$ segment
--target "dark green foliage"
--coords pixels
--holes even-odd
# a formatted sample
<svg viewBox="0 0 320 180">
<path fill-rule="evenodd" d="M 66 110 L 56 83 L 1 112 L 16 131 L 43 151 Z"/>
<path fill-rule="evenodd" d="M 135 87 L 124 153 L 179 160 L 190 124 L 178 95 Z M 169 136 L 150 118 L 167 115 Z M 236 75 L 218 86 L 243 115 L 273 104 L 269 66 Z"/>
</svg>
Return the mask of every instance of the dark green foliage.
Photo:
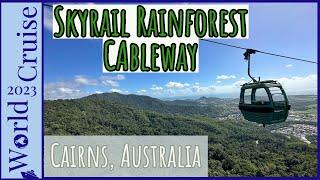
<svg viewBox="0 0 320 180">
<path fill-rule="evenodd" d="M 267 129 L 257 126 L 256 124 L 245 121 L 227 120 L 222 121 L 203 115 L 201 111 L 197 114 L 193 104 L 189 104 L 183 105 L 182 101 L 165 102 L 160 100 L 144 96 L 126 96 L 113 93 L 111 94 L 95 95 L 80 99 L 72 100 L 66 100 L 46 101 L 44 117 L 45 119 L 45 134 L 48 135 L 208 135 L 209 147 L 209 159 L 208 163 L 210 176 L 315 176 L 317 171 L 316 168 L 316 157 L 317 149 L 315 144 L 306 144 L 293 137 L 289 139 L 283 135 L 277 134 L 273 134 Z M 192 116 L 188 116 L 190 112 L 192 112 Z M 199 103 L 197 108 L 201 109 Z"/>
</svg>

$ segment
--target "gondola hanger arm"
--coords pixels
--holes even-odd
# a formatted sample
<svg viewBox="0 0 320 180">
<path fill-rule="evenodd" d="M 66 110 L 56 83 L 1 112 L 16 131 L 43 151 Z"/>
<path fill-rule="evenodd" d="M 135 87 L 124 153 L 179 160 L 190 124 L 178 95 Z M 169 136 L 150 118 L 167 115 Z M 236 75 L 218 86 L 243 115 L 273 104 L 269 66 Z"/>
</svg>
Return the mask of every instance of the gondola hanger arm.
<svg viewBox="0 0 320 180">
<path fill-rule="evenodd" d="M 246 49 L 245 53 L 242 55 L 244 55 L 244 59 L 248 61 L 248 76 L 254 81 L 252 82 L 257 82 L 257 80 L 253 77 L 251 76 L 250 69 L 250 60 L 251 54 L 255 54 L 256 52 L 256 50 L 252 49 Z M 259 76 L 259 80 L 260 82 L 260 78 Z"/>
</svg>

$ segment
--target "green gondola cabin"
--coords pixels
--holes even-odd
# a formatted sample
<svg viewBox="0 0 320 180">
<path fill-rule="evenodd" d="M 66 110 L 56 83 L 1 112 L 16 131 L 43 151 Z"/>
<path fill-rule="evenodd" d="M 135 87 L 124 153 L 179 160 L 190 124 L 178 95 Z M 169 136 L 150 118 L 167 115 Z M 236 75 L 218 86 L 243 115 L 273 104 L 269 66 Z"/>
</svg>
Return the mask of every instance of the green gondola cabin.
<svg viewBox="0 0 320 180">
<path fill-rule="evenodd" d="M 272 80 L 266 81 L 258 81 L 251 83 L 246 83 L 242 85 L 240 96 L 239 108 L 243 116 L 246 120 L 254 122 L 265 125 L 266 124 L 271 124 L 283 122 L 287 119 L 289 110 L 291 106 L 290 106 L 285 92 L 280 83 Z"/>
</svg>

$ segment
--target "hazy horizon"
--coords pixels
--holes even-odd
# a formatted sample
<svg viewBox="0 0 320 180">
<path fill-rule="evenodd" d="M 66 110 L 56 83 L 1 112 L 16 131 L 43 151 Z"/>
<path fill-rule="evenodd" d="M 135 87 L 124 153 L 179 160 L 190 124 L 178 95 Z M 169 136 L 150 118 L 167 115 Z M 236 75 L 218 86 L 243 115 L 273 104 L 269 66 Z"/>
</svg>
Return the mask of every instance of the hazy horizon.
<svg viewBox="0 0 320 180">
<path fill-rule="evenodd" d="M 160 97 L 145 95 L 138 94 L 132 93 L 126 94 L 118 92 L 103 92 L 101 93 L 97 93 L 89 94 L 85 96 L 81 97 L 70 98 L 54 99 L 45 99 L 47 98 L 43 99 L 47 101 L 56 100 L 66 100 L 75 99 L 79 99 L 93 95 L 111 94 L 113 93 L 123 95 L 130 95 L 145 96 L 149 97 L 166 101 L 183 100 L 195 100 L 203 97 L 207 98 L 211 98 L 228 99 L 238 99 L 240 94 L 240 91 L 239 94 L 233 96 L 221 95 L 216 96 L 212 95 L 205 95 L 191 96 L 187 96 L 169 97 Z M 317 96 L 317 94 L 287 94 L 287 96 Z"/>
</svg>

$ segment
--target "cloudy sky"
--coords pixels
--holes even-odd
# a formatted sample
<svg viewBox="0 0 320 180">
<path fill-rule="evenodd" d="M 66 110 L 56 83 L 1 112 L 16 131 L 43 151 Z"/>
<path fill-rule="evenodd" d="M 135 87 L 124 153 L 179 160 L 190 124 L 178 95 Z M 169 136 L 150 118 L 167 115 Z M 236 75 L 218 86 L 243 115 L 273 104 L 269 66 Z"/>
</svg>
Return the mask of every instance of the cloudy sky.
<svg viewBox="0 0 320 180">
<path fill-rule="evenodd" d="M 199 50 L 199 73 L 181 74 L 164 73 L 160 74 L 145 73 L 125 74 L 114 74 L 102 73 L 102 59 L 101 54 L 102 40 L 52 40 L 52 20 L 51 9 L 45 7 L 45 26 L 44 47 L 45 55 L 44 59 L 45 75 L 45 99 L 56 99 L 77 98 L 96 93 L 113 92 L 147 95 L 160 98 L 176 98 L 205 96 L 228 97 L 238 97 L 240 85 L 249 81 L 247 74 L 247 65 L 243 58 L 243 50 L 236 49 L 212 44 L 201 40 Z M 316 61 L 317 57 L 317 10 L 316 4 L 266 4 L 250 4 L 249 40 L 217 40 L 217 41 L 286 55 Z M 260 76 L 262 80 L 273 79 L 281 82 L 288 94 L 317 94 L 317 68 L 315 64 L 303 63 L 261 54 L 252 55 L 252 74 L 256 77 Z"/>
</svg>

